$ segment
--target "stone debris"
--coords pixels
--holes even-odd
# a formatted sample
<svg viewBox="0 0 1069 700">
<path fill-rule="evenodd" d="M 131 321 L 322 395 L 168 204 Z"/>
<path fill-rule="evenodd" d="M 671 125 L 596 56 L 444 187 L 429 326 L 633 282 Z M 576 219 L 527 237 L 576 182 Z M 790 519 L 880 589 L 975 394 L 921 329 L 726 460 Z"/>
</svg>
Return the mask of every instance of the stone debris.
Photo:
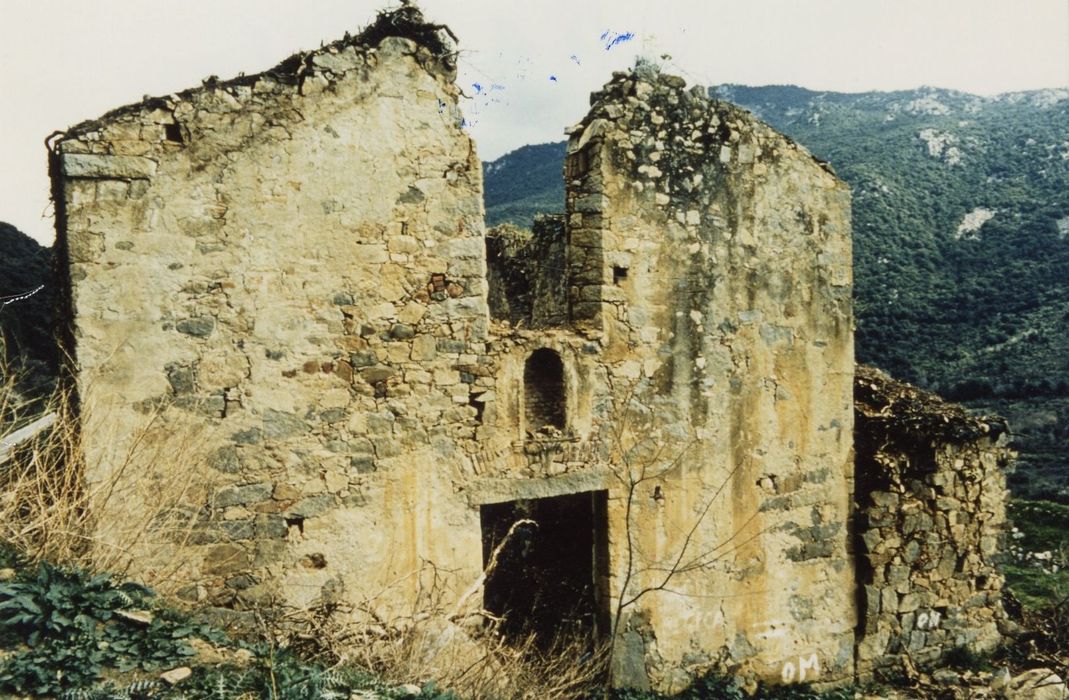
<svg viewBox="0 0 1069 700">
<path fill-rule="evenodd" d="M 1061 677 L 1046 668 L 1037 668 L 1025 672 L 1011 679 L 1003 691 L 1006 700 L 1066 700 L 1069 696 L 1069 689 Z"/>
<path fill-rule="evenodd" d="M 173 686 L 186 679 L 192 675 L 192 670 L 188 667 L 178 667 L 165 672 L 160 675 L 160 679 L 169 685 Z"/>
<path fill-rule="evenodd" d="M 115 611 L 116 616 L 129 621 L 144 625 L 148 625 L 152 623 L 154 616 L 150 611 L 142 610 L 128 610 L 120 609 Z"/>
</svg>

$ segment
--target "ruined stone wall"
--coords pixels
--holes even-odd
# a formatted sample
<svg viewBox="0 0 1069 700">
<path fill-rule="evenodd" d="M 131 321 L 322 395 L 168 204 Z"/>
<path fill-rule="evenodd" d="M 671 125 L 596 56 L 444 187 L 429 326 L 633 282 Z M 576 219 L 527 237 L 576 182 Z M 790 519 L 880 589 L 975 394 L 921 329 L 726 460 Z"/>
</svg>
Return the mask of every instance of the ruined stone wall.
<svg viewBox="0 0 1069 700">
<path fill-rule="evenodd" d="M 592 112 L 572 131 L 566 164 L 570 307 L 578 331 L 599 338 L 608 386 L 633 388 L 626 404 L 611 408 L 615 425 L 646 411 L 665 442 L 678 452 L 693 445 L 663 482 L 647 484 L 637 504 L 610 490 L 610 515 L 620 522 L 637 511 L 637 547 L 648 558 L 665 563 L 692 537 L 698 551 L 716 551 L 715 563 L 672 580 L 673 595 L 652 594 L 634 606 L 628 654 L 644 655 L 645 671 L 660 685 L 672 685 L 674 671 L 714 660 L 740 674 L 783 682 L 842 679 L 852 674 L 855 616 L 852 561 L 847 552 L 847 524 L 852 486 L 852 388 L 853 367 L 849 198 L 847 187 L 806 152 L 735 106 L 708 100 L 700 88 L 685 90 L 682 80 L 643 66 L 634 74 L 619 74 L 592 98 Z M 616 590 L 625 587 L 628 542 L 611 531 Z M 633 590 L 659 583 L 653 571 L 626 585 Z"/>
<path fill-rule="evenodd" d="M 862 678 L 885 669 L 899 670 L 907 660 L 916 665 L 932 663 L 956 647 L 988 652 L 1000 642 L 998 623 L 1006 617 L 1000 600 L 1003 579 L 994 562 L 1005 523 L 1005 472 L 1012 455 L 1006 444 L 1005 425 L 998 420 L 970 417 L 963 409 L 894 380 L 877 371 L 861 367 L 856 384 L 856 420 L 858 521 L 856 525 L 863 618 L 859 627 L 858 668 Z"/>
<path fill-rule="evenodd" d="M 183 549 L 146 547 L 136 564 L 144 570 L 160 558 L 182 561 L 190 599 L 241 608 L 271 597 L 300 606 L 331 592 L 359 600 L 379 590 L 404 596 L 416 590 L 421 564 L 430 560 L 471 580 L 481 568 L 478 514 L 453 493 L 469 464 L 461 444 L 474 438 L 476 409 L 470 399 L 477 377 L 456 368 L 477 366 L 486 356 L 487 318 L 481 168 L 472 143 L 459 126 L 452 45 L 411 8 L 401 8 L 359 36 L 289 60 L 268 72 L 134 105 L 73 129 L 56 142 L 52 166 L 60 243 L 70 270 L 72 336 L 82 408 L 103 420 L 85 422 L 89 484 L 122 496 L 100 504 L 100 522 L 122 522 L 138 503 L 180 501 L 196 518 Z M 181 474 L 182 493 L 139 493 L 136 484 L 151 483 L 146 464 L 125 472 L 121 453 L 139 441 L 148 422 L 158 427 L 193 424 L 196 449 L 167 462 Z M 210 456 L 205 466 L 193 458 L 202 447 Z"/>
<path fill-rule="evenodd" d="M 566 268 L 567 253 L 563 215 L 558 214 L 537 216 L 530 231 L 508 224 L 502 224 L 487 232 L 487 257 L 490 313 L 492 318 L 508 321 L 511 325 L 532 328 L 563 327 L 569 323 Z"/>
</svg>

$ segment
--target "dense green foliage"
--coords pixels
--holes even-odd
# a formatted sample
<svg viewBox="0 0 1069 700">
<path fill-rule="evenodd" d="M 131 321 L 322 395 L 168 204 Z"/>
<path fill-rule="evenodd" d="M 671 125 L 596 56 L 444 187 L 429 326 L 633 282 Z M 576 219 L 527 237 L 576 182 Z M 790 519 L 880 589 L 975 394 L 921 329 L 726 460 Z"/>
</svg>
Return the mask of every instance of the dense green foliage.
<svg viewBox="0 0 1069 700">
<path fill-rule="evenodd" d="M 122 612 L 143 609 L 151 604 L 151 591 L 131 583 L 115 585 L 107 575 L 90 576 L 78 571 L 58 568 L 42 563 L 35 574 L 0 585 L 0 644 L 13 652 L 0 663 L 0 690 L 22 693 L 47 694 L 82 687 L 95 681 L 106 666 L 125 672 L 134 670 L 155 671 L 179 662 L 195 653 L 184 639 L 202 630 L 163 611 L 154 615 L 148 623 L 135 620 Z"/>
<path fill-rule="evenodd" d="M 1069 95 L 1048 90 L 986 98 L 932 88 L 888 93 L 819 93 L 792 86 L 720 86 L 711 92 L 745 107 L 828 162 L 852 188 L 858 359 L 951 398 L 1008 413 L 1012 424 L 1033 425 L 1045 416 L 1055 416 L 1038 433 L 1021 431 L 1016 446 L 1023 455 L 1013 486 L 1020 494 L 1069 499 L 1069 450 L 1065 441 L 1069 410 L 1059 397 L 1069 398 Z M 540 181 L 525 198 L 525 172 L 561 172 L 564 143 L 506 155 L 485 167 L 488 213 L 538 211 L 547 202 L 559 208 L 562 190 L 549 191 Z M 983 215 L 985 210 L 994 214 L 974 230 L 958 230 L 970 213 Z M 531 221 L 512 214 L 500 217 L 525 226 Z M 554 159 L 550 165 L 530 162 L 535 156 Z"/>
<path fill-rule="evenodd" d="M 969 408 L 984 413 L 1006 417 L 1014 433 L 1014 447 L 1020 452 L 1014 469 L 1008 476 L 1011 491 L 1021 498 L 1047 500 L 1069 503 L 1069 419 L 1069 397 L 1039 396 L 1025 398 L 996 398 L 968 401 Z"/>
<path fill-rule="evenodd" d="M 50 695 L 69 700 L 124 698 L 225 699 L 250 696 L 267 700 L 330 700 L 349 697 L 356 691 L 373 691 L 374 697 L 408 698 L 403 689 L 390 687 L 367 672 L 354 668 L 325 668 L 265 642 L 242 642 L 231 640 L 219 630 L 188 615 L 158 605 L 151 590 L 132 583 L 116 583 L 111 577 L 43 564 L 35 569 L 20 569 L 15 578 L 0 584 L 0 694 Z M 218 648 L 245 649 L 247 663 L 200 664 L 190 641 L 194 639 L 205 640 Z M 192 674 L 173 688 L 157 679 L 159 672 L 181 666 L 191 666 Z M 457 700 L 428 684 L 419 696 L 428 700 Z M 9 550 L 0 551 L 2 563 L 19 565 Z"/>
</svg>

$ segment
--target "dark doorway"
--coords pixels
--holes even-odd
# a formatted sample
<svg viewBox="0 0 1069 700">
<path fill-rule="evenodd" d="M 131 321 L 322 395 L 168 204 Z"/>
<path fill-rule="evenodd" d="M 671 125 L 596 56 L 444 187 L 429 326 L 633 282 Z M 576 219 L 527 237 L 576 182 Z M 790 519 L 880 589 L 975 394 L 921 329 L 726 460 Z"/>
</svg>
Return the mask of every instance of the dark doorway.
<svg viewBox="0 0 1069 700">
<path fill-rule="evenodd" d="M 608 633 L 607 491 L 596 491 L 556 497 L 506 502 L 481 506 L 483 560 L 485 566 L 514 523 L 526 519 L 536 523 L 519 526 L 499 553 L 497 565 L 487 578 L 484 590 L 484 606 L 487 611 L 504 618 L 501 629 L 508 638 L 533 633 L 541 646 L 548 648 L 561 636 L 587 639 L 592 646 Z"/>
<path fill-rule="evenodd" d="M 541 348 L 533 352 L 526 361 L 524 370 L 526 421 L 527 431 L 537 434 L 548 426 L 562 431 L 565 426 L 565 387 L 563 363 L 558 353 L 548 348 Z"/>
</svg>

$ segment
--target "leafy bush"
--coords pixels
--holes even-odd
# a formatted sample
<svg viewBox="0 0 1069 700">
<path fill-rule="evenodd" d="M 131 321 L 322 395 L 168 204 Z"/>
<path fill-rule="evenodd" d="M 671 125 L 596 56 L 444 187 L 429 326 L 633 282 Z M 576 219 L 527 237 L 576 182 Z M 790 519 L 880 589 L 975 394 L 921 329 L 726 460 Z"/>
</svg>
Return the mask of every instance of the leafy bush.
<svg viewBox="0 0 1069 700">
<path fill-rule="evenodd" d="M 942 663 L 947 667 L 954 669 L 968 671 L 992 671 L 990 655 L 977 652 L 965 646 L 959 646 L 950 650 L 943 658 Z"/>
<path fill-rule="evenodd" d="M 269 643 L 234 643 L 217 629 L 157 604 L 152 590 L 134 583 L 117 583 L 110 577 L 44 563 L 0 586 L 0 646 L 10 653 L 0 661 L 0 693 L 59 696 L 60 700 L 87 700 L 155 698 L 159 700 L 193 698 L 228 700 L 242 696 L 278 700 L 340 700 L 357 691 L 372 691 L 377 697 L 409 697 L 363 670 L 352 668 L 328 668 L 304 661 L 293 653 Z M 218 646 L 243 646 L 250 660 L 244 665 L 225 663 L 208 666 L 195 664 L 195 652 L 189 641 L 197 637 Z M 192 666 L 192 675 L 174 688 L 143 675 L 183 665 Z M 429 683 L 418 696 L 426 700 L 459 700 Z M 0 549 L 0 560 L 25 564 Z M 126 682 L 115 680 L 125 674 Z"/>
<path fill-rule="evenodd" d="M 134 670 L 154 671 L 179 664 L 195 654 L 186 639 L 193 635 L 218 639 L 218 634 L 206 626 L 189 624 L 174 612 L 159 609 L 150 615 L 129 613 L 153 607 L 153 593 L 146 588 L 130 582 L 117 585 L 106 575 L 92 576 L 77 570 L 60 568 L 42 562 L 31 576 L 0 584 L 0 644 L 14 652 L 0 663 L 0 690 L 19 693 L 52 694 L 87 686 L 96 680 L 105 666 L 122 672 Z"/>
</svg>

